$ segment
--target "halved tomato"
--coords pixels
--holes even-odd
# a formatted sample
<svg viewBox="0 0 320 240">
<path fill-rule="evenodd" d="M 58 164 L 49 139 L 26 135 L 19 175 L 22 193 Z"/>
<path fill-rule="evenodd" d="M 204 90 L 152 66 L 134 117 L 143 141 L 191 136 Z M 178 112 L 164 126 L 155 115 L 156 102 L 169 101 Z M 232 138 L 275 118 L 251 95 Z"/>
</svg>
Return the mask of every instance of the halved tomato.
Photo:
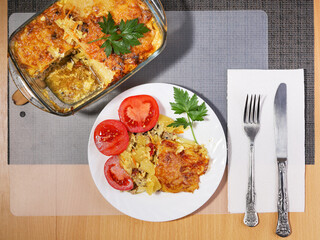
<svg viewBox="0 0 320 240">
<path fill-rule="evenodd" d="M 159 108 L 157 103 L 155 99 L 148 95 L 138 95 L 136 96 L 132 96 L 124 99 L 120 106 L 118 111 L 119 115 L 120 121 L 125 124 L 129 131 L 135 133 L 141 132 L 145 132 L 153 128 L 157 122 L 159 117 Z"/>
<path fill-rule="evenodd" d="M 105 120 L 97 125 L 94 132 L 94 141 L 96 146 L 99 151 L 105 155 L 109 156 L 112 155 L 117 155 L 123 152 L 127 147 L 129 143 L 129 136 L 125 125 L 119 121 L 117 120 Z"/>
<path fill-rule="evenodd" d="M 104 173 L 107 180 L 110 185 L 114 188 L 118 190 L 126 191 L 127 190 L 131 190 L 133 187 L 133 181 L 130 177 L 128 173 L 120 166 L 119 157 L 117 156 L 113 156 L 107 160 L 104 166 Z"/>
</svg>

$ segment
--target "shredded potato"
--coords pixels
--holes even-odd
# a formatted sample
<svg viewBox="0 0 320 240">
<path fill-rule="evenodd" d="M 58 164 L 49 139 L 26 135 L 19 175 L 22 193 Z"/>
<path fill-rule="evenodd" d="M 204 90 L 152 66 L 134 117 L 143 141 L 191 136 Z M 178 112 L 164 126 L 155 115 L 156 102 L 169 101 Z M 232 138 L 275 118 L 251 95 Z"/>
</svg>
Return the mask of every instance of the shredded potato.
<svg viewBox="0 0 320 240">
<path fill-rule="evenodd" d="M 134 194 L 146 192 L 150 195 L 159 190 L 173 192 L 186 191 L 193 192 L 198 186 L 199 181 L 197 181 L 200 175 L 204 174 L 207 168 L 209 158 L 208 160 L 206 149 L 192 141 L 180 138 L 176 135 L 183 132 L 183 127 L 174 128 L 172 127 L 166 127 L 174 121 L 170 118 L 160 114 L 158 122 L 154 128 L 145 133 L 131 133 L 129 145 L 125 151 L 120 154 L 120 164 L 132 178 L 134 182 L 134 188 L 130 192 Z M 160 148 L 162 153 L 165 146 L 161 143 L 168 140 L 172 141 L 176 143 L 176 147 L 174 148 L 175 154 L 184 154 L 189 157 L 185 160 L 190 160 L 195 163 L 198 162 L 197 157 L 205 164 L 199 164 L 195 170 L 195 173 L 193 177 L 192 186 L 183 186 L 175 191 L 170 191 L 170 187 L 166 185 L 162 185 L 160 180 L 156 175 L 158 164 L 159 150 Z M 179 174 L 180 169 L 173 169 Z M 164 170 L 162 165 L 161 170 Z M 163 176 L 160 176 L 163 180 Z"/>
</svg>

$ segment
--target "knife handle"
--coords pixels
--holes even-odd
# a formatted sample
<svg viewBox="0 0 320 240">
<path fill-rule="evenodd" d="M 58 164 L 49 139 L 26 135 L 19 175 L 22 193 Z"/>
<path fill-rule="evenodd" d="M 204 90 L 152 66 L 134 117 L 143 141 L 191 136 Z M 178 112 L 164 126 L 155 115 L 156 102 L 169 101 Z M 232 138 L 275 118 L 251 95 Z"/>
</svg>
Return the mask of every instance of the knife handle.
<svg viewBox="0 0 320 240">
<path fill-rule="evenodd" d="M 276 230 L 276 234 L 282 237 L 286 237 L 290 235 L 292 233 L 291 232 L 288 215 L 288 203 L 287 182 L 287 165 L 286 161 L 278 161 L 278 200 L 277 204 L 278 210 L 278 221 Z"/>
</svg>

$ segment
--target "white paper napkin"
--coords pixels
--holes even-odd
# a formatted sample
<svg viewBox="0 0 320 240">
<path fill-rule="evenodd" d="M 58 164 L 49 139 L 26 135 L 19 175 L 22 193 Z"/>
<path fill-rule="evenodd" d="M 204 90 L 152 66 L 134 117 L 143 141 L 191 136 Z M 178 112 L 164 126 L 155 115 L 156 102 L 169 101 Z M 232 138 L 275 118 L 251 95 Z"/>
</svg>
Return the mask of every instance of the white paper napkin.
<svg viewBox="0 0 320 240">
<path fill-rule="evenodd" d="M 228 145 L 229 149 L 228 154 L 228 209 L 230 213 L 243 213 L 245 210 L 245 198 L 247 189 L 249 166 L 249 142 L 243 128 L 243 114 L 246 96 L 248 94 L 262 94 L 261 126 L 255 142 L 255 173 L 256 195 L 256 210 L 259 212 L 277 212 L 278 173 L 275 149 L 274 116 L 274 99 L 276 91 L 280 83 L 287 83 L 287 113 L 288 135 L 288 185 L 289 207 L 289 212 L 303 212 L 305 207 L 305 146 L 304 93 L 304 72 L 302 68 L 297 70 L 228 70 Z"/>
</svg>

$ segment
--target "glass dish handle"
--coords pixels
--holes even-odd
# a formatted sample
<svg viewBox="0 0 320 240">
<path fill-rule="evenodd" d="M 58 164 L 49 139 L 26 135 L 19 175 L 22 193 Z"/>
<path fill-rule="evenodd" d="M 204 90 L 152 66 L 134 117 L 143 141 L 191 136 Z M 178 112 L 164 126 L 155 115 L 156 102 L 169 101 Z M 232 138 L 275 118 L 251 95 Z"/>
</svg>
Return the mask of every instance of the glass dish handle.
<svg viewBox="0 0 320 240">
<path fill-rule="evenodd" d="M 19 90 L 24 96 L 28 101 L 37 107 L 45 111 L 48 111 L 34 95 L 27 85 L 23 80 L 13 62 L 11 58 L 9 56 L 8 62 L 9 72 L 15 84 Z"/>
</svg>

